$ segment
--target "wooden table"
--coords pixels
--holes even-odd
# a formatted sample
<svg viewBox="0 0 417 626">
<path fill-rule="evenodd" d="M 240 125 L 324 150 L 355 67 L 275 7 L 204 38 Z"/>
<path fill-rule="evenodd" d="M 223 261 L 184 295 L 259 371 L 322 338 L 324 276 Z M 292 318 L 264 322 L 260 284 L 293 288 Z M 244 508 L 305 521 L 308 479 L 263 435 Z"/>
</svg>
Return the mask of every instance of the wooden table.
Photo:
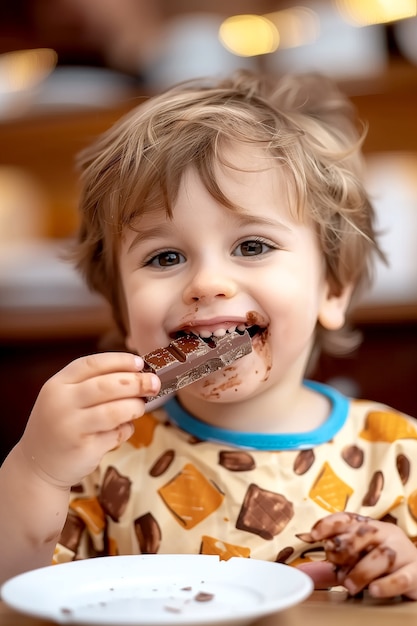
<svg viewBox="0 0 417 626">
<path fill-rule="evenodd" d="M 378 601 L 366 596 L 362 599 L 348 599 L 343 591 L 315 591 L 311 597 L 301 604 L 286 610 L 264 618 L 255 622 L 255 626 L 392 626 L 402 622 L 406 626 L 417 623 L 417 602 L 398 600 Z M 52 622 L 33 618 L 19 614 L 0 602 L 0 626 L 51 626 Z"/>
</svg>

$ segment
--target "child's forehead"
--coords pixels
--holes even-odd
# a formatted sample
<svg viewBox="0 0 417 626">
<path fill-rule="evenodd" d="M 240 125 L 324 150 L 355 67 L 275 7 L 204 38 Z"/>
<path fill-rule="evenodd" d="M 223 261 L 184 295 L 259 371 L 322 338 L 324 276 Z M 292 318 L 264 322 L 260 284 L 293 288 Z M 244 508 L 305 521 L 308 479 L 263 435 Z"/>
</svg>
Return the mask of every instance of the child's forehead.
<svg viewBox="0 0 417 626">
<path fill-rule="evenodd" d="M 219 156 L 228 157 L 233 157 L 236 159 L 248 160 L 271 157 L 272 154 L 268 145 L 259 138 L 259 141 L 246 139 L 239 140 L 235 138 L 223 137 L 221 142 L 218 145 L 218 150 Z"/>
<path fill-rule="evenodd" d="M 194 204 L 198 212 L 203 205 L 204 212 L 209 211 L 211 206 L 219 207 L 233 219 L 233 214 L 240 224 L 263 220 L 263 209 L 269 209 L 270 213 L 285 219 L 289 223 L 304 222 L 307 216 L 302 216 L 298 210 L 295 191 L 291 178 L 281 165 L 277 165 L 272 158 L 267 159 L 262 151 L 249 150 L 247 158 L 240 152 L 234 160 L 234 153 L 230 154 L 231 159 L 226 166 L 219 165 L 217 182 L 228 203 L 224 203 L 211 194 L 199 172 L 193 165 L 189 165 L 183 172 L 180 178 L 178 192 L 175 198 L 171 199 L 170 207 L 164 205 L 162 201 L 148 204 L 135 214 L 127 225 L 129 230 L 140 230 L 144 227 L 177 220 L 177 208 L 185 204 Z"/>
<path fill-rule="evenodd" d="M 246 213 L 256 206 L 261 197 L 270 203 L 287 204 L 293 217 L 298 213 L 297 191 L 293 172 L 290 164 L 280 155 L 273 151 L 268 143 L 223 138 L 218 144 L 210 159 L 212 165 L 207 168 L 203 167 L 199 157 L 181 162 L 181 167 L 176 167 L 170 173 L 170 164 L 166 161 L 160 162 L 159 174 L 164 178 L 164 167 L 168 174 L 165 187 L 160 184 L 161 179 L 152 169 L 151 176 L 140 175 L 140 170 L 137 171 L 131 192 L 125 197 L 125 202 L 120 201 L 119 225 L 124 226 L 135 226 L 148 216 L 159 214 L 169 219 L 181 191 L 194 193 L 197 187 L 203 190 L 228 211 Z"/>
<path fill-rule="evenodd" d="M 244 197 L 248 194 L 263 195 L 271 194 L 280 197 L 284 195 L 291 203 L 295 202 L 295 194 L 294 177 L 290 167 L 285 160 L 271 152 L 268 147 L 260 143 L 229 142 L 223 148 L 214 166 L 214 171 L 217 182 L 227 197 L 233 201 L 233 194 Z"/>
<path fill-rule="evenodd" d="M 282 166 L 282 161 L 279 161 L 268 145 L 262 142 L 257 142 L 230 140 L 225 140 L 219 146 L 217 152 L 217 166 L 222 169 L 227 168 L 232 171 L 243 172 L 256 172 L 275 169 L 279 166 Z"/>
</svg>

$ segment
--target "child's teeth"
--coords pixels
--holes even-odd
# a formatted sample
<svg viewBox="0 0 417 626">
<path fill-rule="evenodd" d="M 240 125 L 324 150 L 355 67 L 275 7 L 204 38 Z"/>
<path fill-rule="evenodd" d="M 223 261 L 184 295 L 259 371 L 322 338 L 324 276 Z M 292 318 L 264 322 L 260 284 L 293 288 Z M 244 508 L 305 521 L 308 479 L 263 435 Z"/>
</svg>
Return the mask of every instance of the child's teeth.
<svg viewBox="0 0 417 626">
<path fill-rule="evenodd" d="M 207 330 L 203 330 L 199 331 L 200 338 L 206 339 L 210 338 L 212 335 L 211 331 Z"/>
<path fill-rule="evenodd" d="M 233 326 L 227 329 L 223 328 L 219 328 L 213 331 L 206 329 L 200 330 L 198 334 L 203 339 L 209 339 L 210 337 L 214 337 L 219 338 L 223 337 L 228 333 L 232 333 L 236 330 L 236 326 Z M 245 325 L 241 325 L 239 328 L 242 330 L 245 330 Z"/>
<path fill-rule="evenodd" d="M 237 326 L 237 330 L 241 332 L 245 331 L 246 327 L 246 325 L 245 324 L 241 324 Z"/>
</svg>

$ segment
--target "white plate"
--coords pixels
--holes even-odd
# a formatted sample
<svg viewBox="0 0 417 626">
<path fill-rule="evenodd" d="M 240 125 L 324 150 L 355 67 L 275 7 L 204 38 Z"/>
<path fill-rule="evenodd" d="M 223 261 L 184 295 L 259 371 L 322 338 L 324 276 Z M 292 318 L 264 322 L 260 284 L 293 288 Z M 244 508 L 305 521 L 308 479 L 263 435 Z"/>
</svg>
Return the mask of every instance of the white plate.
<svg viewBox="0 0 417 626">
<path fill-rule="evenodd" d="M 311 594 L 313 586 L 311 579 L 304 573 L 288 565 L 243 558 L 235 558 L 220 562 L 217 556 L 191 555 L 141 555 L 104 557 L 46 567 L 19 575 L 5 582 L 1 590 L 2 600 L 11 607 L 21 612 L 62 624 L 121 626 L 132 625 L 142 626 L 191 625 L 247 624 L 267 614 L 282 610 L 300 602 Z M 209 600 L 198 601 L 198 593 L 212 594 Z"/>
</svg>

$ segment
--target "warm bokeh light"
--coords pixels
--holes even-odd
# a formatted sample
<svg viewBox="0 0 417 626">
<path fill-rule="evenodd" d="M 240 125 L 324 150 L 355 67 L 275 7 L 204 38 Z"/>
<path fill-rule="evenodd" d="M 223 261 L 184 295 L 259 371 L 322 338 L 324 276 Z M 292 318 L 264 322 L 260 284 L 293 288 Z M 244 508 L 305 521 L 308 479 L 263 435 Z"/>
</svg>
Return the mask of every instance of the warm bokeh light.
<svg viewBox="0 0 417 626">
<path fill-rule="evenodd" d="M 45 191 L 37 178 L 24 168 L 10 165 L 0 165 L 0 247 L 20 241 L 45 238 L 48 233 L 48 206 Z"/>
<path fill-rule="evenodd" d="M 57 55 L 54 50 L 46 48 L 38 48 L 40 49 L 22 50 L 14 51 L 0 55 L 0 92 L 15 92 L 33 88 L 50 74 L 56 66 L 57 60 Z"/>
<path fill-rule="evenodd" d="M 219 38 L 224 47 L 233 53 L 239 56 L 246 57 L 261 55 L 273 52 L 278 48 L 279 42 L 279 34 L 275 25 L 268 18 L 258 15 L 236 15 L 228 18 L 222 23 L 219 29 Z"/>
<path fill-rule="evenodd" d="M 417 0 L 334 0 L 337 8 L 344 19 L 357 26 L 364 26 L 391 22 L 415 16 L 417 13 Z"/>
<path fill-rule="evenodd" d="M 320 31 L 320 22 L 319 17 L 316 12 L 309 8 L 300 6 L 295 6 L 288 9 L 268 13 L 264 16 L 272 22 L 276 27 L 279 33 L 279 48 L 290 48 L 309 44 L 314 42 L 319 37 Z"/>
</svg>

